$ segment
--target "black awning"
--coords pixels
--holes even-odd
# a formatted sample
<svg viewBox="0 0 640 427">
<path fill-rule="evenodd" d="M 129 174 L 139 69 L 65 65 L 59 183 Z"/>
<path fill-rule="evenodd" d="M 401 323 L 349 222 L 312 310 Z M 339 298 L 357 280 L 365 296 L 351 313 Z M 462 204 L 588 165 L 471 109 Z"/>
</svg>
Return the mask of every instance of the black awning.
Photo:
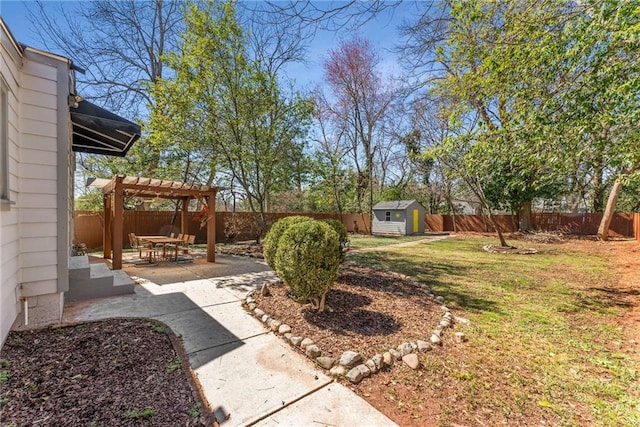
<svg viewBox="0 0 640 427">
<path fill-rule="evenodd" d="M 140 126 L 85 100 L 78 102 L 78 108 L 70 107 L 73 134 L 72 151 L 115 156 L 124 156 L 136 140 L 140 138 L 141 132 Z"/>
</svg>

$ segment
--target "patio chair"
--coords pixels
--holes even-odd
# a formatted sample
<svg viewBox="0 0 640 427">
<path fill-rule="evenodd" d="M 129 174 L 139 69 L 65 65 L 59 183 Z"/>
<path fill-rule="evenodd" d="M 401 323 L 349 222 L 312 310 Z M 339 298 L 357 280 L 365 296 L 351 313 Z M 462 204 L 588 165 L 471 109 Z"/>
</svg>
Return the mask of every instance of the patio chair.
<svg viewBox="0 0 640 427">
<path fill-rule="evenodd" d="M 178 255 L 177 262 L 192 262 L 193 258 L 190 254 L 190 246 L 195 243 L 195 235 L 186 235 L 184 244 L 178 245 L 177 250 L 178 252 L 182 251 L 182 256 Z"/>
<path fill-rule="evenodd" d="M 167 243 L 164 247 L 165 253 L 168 249 L 169 250 L 175 251 L 176 259 L 177 262 L 178 258 L 178 254 L 179 252 L 186 243 L 186 242 L 188 235 L 180 233 L 176 236 L 175 233 L 172 233 L 171 237 L 176 238 L 182 240 L 182 242 L 176 243 Z"/>
<path fill-rule="evenodd" d="M 189 254 L 189 250 L 191 245 L 195 244 L 195 235 L 186 235 L 184 238 L 184 244 L 182 244 L 178 246 L 178 250 L 182 250 L 184 255 L 185 254 Z"/>
<path fill-rule="evenodd" d="M 139 253 L 139 258 L 146 259 L 151 263 L 155 262 L 157 258 L 158 254 L 157 250 L 151 245 L 147 246 L 141 243 L 140 241 L 134 233 L 129 233 L 130 246 L 135 249 L 138 249 Z M 143 258 L 143 253 L 145 254 Z"/>
</svg>

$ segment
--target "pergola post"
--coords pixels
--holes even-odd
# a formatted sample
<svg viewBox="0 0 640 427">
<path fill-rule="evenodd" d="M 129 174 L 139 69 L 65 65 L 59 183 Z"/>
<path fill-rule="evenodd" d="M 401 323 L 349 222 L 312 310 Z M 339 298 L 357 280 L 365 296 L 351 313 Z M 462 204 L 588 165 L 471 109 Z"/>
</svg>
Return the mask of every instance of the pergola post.
<svg viewBox="0 0 640 427">
<path fill-rule="evenodd" d="M 182 199 L 181 222 L 181 233 L 183 236 L 187 234 L 188 234 L 188 213 L 189 199 L 190 198 L 186 197 Z"/>
<path fill-rule="evenodd" d="M 124 200 L 124 196 L 122 184 L 123 178 L 122 176 L 116 176 L 114 195 L 114 209 L 113 232 L 112 236 L 113 242 L 113 249 L 112 270 L 122 270 L 123 237 L 123 220 Z"/>
<path fill-rule="evenodd" d="M 215 243 L 216 235 L 215 231 L 216 227 L 215 202 L 217 189 L 213 189 L 205 195 L 205 199 L 208 207 L 208 217 L 206 222 L 207 226 L 207 262 L 215 262 Z"/>
<path fill-rule="evenodd" d="M 103 195 L 103 213 L 104 217 L 103 240 L 103 255 L 105 259 L 111 259 L 111 247 L 112 249 L 111 240 L 111 233 L 112 213 L 111 194 Z"/>
</svg>

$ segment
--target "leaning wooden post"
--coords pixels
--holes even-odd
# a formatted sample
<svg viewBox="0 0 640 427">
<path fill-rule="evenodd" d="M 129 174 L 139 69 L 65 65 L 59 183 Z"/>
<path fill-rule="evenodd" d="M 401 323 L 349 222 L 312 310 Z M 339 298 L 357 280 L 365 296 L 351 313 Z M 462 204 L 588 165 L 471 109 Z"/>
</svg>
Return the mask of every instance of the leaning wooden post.
<svg viewBox="0 0 640 427">
<path fill-rule="evenodd" d="M 189 233 L 188 220 L 188 213 L 189 199 L 190 198 L 186 197 L 182 199 L 181 220 L 181 234 L 184 236 Z"/>
<path fill-rule="evenodd" d="M 216 227 L 215 202 L 216 195 L 217 189 L 211 189 L 205 196 L 206 201 L 208 209 L 208 217 L 206 222 L 207 230 L 207 262 L 215 262 L 215 243 L 216 235 L 215 231 Z"/>
<path fill-rule="evenodd" d="M 123 178 L 122 176 L 116 176 L 114 198 L 114 206 L 113 237 L 113 249 L 112 270 L 121 270 L 122 268 L 123 234 L 123 222 L 124 200 L 124 196 L 122 184 Z"/>
</svg>

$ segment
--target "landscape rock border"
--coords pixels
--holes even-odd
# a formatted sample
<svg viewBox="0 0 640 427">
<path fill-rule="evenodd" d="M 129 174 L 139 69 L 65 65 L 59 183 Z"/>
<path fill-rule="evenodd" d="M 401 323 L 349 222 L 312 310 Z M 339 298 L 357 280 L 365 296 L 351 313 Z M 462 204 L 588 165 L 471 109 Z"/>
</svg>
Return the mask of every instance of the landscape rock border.
<svg viewBox="0 0 640 427">
<path fill-rule="evenodd" d="M 396 361 L 401 361 L 412 369 L 417 370 L 421 366 L 417 353 L 431 351 L 434 346 L 443 346 L 442 337 L 445 330 L 454 327 L 454 322 L 466 325 L 470 323 L 467 319 L 453 315 L 449 308 L 445 304 L 444 298 L 433 293 L 429 287 L 425 285 L 427 296 L 439 304 L 443 312 L 441 320 L 427 339 L 401 343 L 394 349 L 390 349 L 382 354 L 378 353 L 365 360 L 362 355 L 355 351 L 350 350 L 344 351 L 339 359 L 322 355 L 320 347 L 309 338 L 296 335 L 290 326 L 275 319 L 258 306 L 253 296 L 257 290 L 251 290 L 243 300 L 243 307 L 262 322 L 273 333 L 280 336 L 295 349 L 304 354 L 318 366 L 327 371 L 334 377 L 344 377 L 352 383 L 357 384 L 367 377 L 392 366 Z M 455 343 L 461 343 L 466 342 L 466 335 L 462 332 L 455 332 Z M 416 279 L 400 273 L 392 273 L 403 279 L 418 283 Z M 262 292 L 271 285 L 282 284 L 279 280 L 271 282 L 265 282 L 262 286 Z"/>
</svg>

